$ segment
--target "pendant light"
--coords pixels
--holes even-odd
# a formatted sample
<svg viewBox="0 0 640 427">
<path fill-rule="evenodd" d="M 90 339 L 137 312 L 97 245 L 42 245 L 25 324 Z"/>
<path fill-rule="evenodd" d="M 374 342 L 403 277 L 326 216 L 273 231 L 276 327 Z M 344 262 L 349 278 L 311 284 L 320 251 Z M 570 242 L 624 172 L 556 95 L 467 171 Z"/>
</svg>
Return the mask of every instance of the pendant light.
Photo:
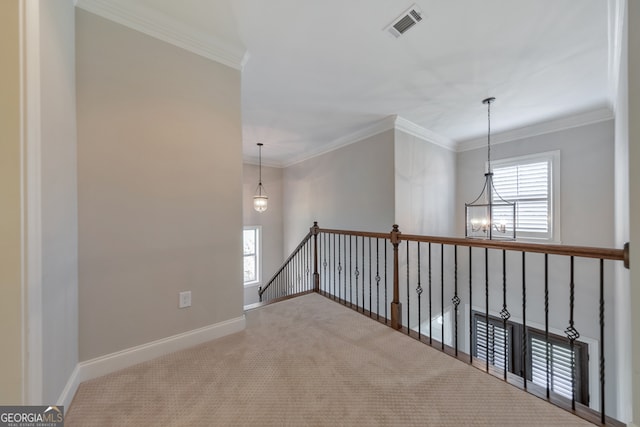
<svg viewBox="0 0 640 427">
<path fill-rule="evenodd" d="M 261 154 L 263 143 L 256 143 L 259 148 L 259 182 L 257 187 L 256 192 L 253 198 L 253 206 L 256 211 L 261 213 L 267 210 L 268 204 L 268 198 L 265 191 L 262 183 L 261 174 Z"/>
<path fill-rule="evenodd" d="M 484 186 L 479 196 L 472 203 L 465 203 L 465 238 L 496 240 L 516 240 L 516 203 L 504 200 L 495 189 L 493 182 L 493 173 L 491 167 L 491 105 L 495 100 L 494 96 L 481 101 L 487 105 L 488 117 L 487 160 L 487 170 Z"/>
</svg>

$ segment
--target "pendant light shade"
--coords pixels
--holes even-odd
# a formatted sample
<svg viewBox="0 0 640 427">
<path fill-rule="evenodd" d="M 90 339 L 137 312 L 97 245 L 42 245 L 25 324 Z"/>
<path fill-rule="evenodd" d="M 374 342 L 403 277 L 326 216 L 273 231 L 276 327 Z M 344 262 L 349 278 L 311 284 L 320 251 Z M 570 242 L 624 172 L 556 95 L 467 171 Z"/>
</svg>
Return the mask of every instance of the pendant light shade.
<svg viewBox="0 0 640 427">
<path fill-rule="evenodd" d="M 267 210 L 268 204 L 268 198 L 264 189 L 261 178 L 261 152 L 263 144 L 261 143 L 256 143 L 259 148 L 259 182 L 255 194 L 253 198 L 253 206 L 256 211 L 261 213 Z"/>
<path fill-rule="evenodd" d="M 496 99 L 492 97 L 481 101 L 487 105 L 488 115 L 487 164 L 484 186 L 479 196 L 472 203 L 465 203 L 465 238 L 499 240 L 516 240 L 516 203 L 504 200 L 495 189 L 493 182 L 493 173 L 491 167 L 491 153 L 490 138 L 491 134 L 490 119 L 490 106 Z"/>
</svg>

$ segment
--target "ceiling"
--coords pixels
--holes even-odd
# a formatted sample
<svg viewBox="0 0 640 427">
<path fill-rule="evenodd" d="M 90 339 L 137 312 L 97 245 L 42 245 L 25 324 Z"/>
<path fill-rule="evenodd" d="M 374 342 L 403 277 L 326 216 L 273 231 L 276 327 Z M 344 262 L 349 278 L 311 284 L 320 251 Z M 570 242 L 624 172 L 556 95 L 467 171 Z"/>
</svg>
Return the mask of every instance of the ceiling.
<svg viewBox="0 0 640 427">
<path fill-rule="evenodd" d="M 79 0 L 78 6 L 94 12 L 101 8 L 155 19 L 159 26 L 183 32 L 186 40 L 196 40 L 224 56 L 227 64 L 242 69 L 243 151 L 248 162 L 257 159 L 257 142 L 263 142 L 263 163 L 282 167 L 355 140 L 365 135 L 394 125 L 394 117 L 437 142 L 455 149 L 467 141 L 486 135 L 487 115 L 481 100 L 491 95 L 498 99 L 492 106 L 492 131 L 498 133 L 569 116 L 610 109 L 611 32 L 610 3 L 603 0 L 414 0 L 424 19 L 397 39 L 384 29 L 415 2 L 398 0 L 157 0 Z"/>
</svg>

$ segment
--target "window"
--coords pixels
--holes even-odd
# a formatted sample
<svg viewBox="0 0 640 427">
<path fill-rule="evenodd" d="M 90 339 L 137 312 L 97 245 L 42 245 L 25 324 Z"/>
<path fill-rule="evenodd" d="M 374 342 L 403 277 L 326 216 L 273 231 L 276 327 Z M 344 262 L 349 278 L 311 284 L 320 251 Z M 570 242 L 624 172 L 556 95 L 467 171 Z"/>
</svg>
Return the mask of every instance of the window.
<svg viewBox="0 0 640 427">
<path fill-rule="evenodd" d="M 551 240 L 558 240 L 558 231 L 554 224 L 557 194 L 557 180 L 558 172 L 553 170 L 559 166 L 559 151 L 555 151 L 528 156 L 494 161 L 492 166 L 494 187 L 501 198 L 508 201 L 516 201 L 516 237 L 525 238 Z M 500 202 L 498 196 L 494 193 L 493 203 Z"/>
<path fill-rule="evenodd" d="M 549 344 L 549 386 L 551 390 L 568 399 L 572 399 L 572 386 L 571 359 L 573 354 L 576 369 L 575 381 L 576 401 L 588 405 L 589 401 L 588 374 L 588 344 L 578 341 L 574 342 L 573 353 L 566 338 L 550 334 L 548 341 L 545 341 L 545 333 L 534 328 L 527 327 L 527 360 L 526 365 L 527 379 L 540 386 L 546 388 L 547 380 L 547 358 L 545 342 Z M 508 371 L 522 377 L 524 373 L 522 366 L 523 361 L 522 340 L 524 329 L 520 323 L 508 322 L 505 330 L 503 320 L 489 316 L 489 328 L 488 332 L 485 315 L 480 313 L 474 313 L 473 355 L 482 360 L 489 360 L 489 364 L 503 371 L 506 362 Z"/>
<path fill-rule="evenodd" d="M 550 336 L 548 341 L 549 351 L 549 375 L 550 389 L 567 398 L 572 399 L 572 383 L 571 364 L 572 352 L 568 340 L 557 336 Z M 534 329 L 528 328 L 530 352 L 528 356 L 530 369 L 529 376 L 533 383 L 546 387 L 547 376 L 546 372 L 547 366 L 546 357 L 545 334 Z M 573 355 L 576 368 L 575 384 L 576 394 L 576 401 L 587 404 L 589 400 L 587 383 L 588 379 L 587 353 L 586 344 L 576 341 L 574 344 Z"/>
<path fill-rule="evenodd" d="M 489 331 L 487 331 L 487 326 L 486 319 L 479 314 L 474 317 L 475 321 L 475 341 L 474 356 L 484 360 L 488 358 L 490 364 L 500 369 L 504 369 L 506 364 L 508 371 L 514 371 L 514 365 L 511 359 L 512 353 L 510 350 L 510 344 L 513 340 L 513 329 L 511 325 L 507 324 L 507 329 L 504 328 L 503 322 L 497 319 L 489 318 Z"/>
<path fill-rule="evenodd" d="M 260 232 L 261 230 L 259 226 L 252 226 L 250 227 L 244 227 L 243 234 L 243 248 L 244 262 L 243 266 L 244 276 L 244 286 L 260 283 Z"/>
</svg>

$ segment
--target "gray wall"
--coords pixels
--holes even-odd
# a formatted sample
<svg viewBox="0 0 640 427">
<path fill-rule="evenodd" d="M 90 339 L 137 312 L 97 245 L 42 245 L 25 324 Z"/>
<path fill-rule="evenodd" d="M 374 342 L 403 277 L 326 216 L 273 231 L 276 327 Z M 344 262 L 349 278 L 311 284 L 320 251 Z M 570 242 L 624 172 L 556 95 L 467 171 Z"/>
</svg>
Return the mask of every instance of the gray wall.
<svg viewBox="0 0 640 427">
<path fill-rule="evenodd" d="M 86 360 L 180 333 L 242 316 L 242 163 L 240 97 L 240 72 L 78 9 L 76 16 L 77 103 L 78 112 L 79 312 L 80 361 Z M 192 290 L 192 307 L 178 310 L 178 293 L 185 290 Z"/>
<path fill-rule="evenodd" d="M 560 221 L 561 240 L 562 244 L 613 247 L 614 243 L 614 128 L 613 120 L 598 123 L 532 137 L 492 146 L 492 160 L 502 159 L 555 150 L 560 150 Z M 459 153 L 457 161 L 457 185 L 456 220 L 458 236 L 464 236 L 464 203 L 474 200 L 482 189 L 486 156 L 486 147 Z"/>
<path fill-rule="evenodd" d="M 24 247 L 21 234 L 23 217 L 21 195 L 22 174 L 21 155 L 21 102 L 20 85 L 21 81 L 20 44 L 20 18 L 18 0 L 0 2 L 0 49 L 2 56 L 0 63 L 0 149 L 0 236 L 0 335 L 3 341 L 0 356 L 0 400 L 4 405 L 15 404 L 27 404 L 23 400 L 23 360 L 27 357 L 23 352 L 23 321 L 24 317 L 22 299 L 23 260 L 22 255 Z"/>
<path fill-rule="evenodd" d="M 402 232 L 414 234 L 452 236 L 455 230 L 455 218 L 451 213 L 455 211 L 456 173 L 456 153 L 401 131 L 395 131 L 395 222 L 399 225 Z"/>
<path fill-rule="evenodd" d="M 63 0 L 54 2 L 40 1 L 41 84 L 42 170 L 42 266 L 43 402 L 56 402 L 78 361 L 78 273 L 77 192 L 75 58 L 74 40 L 75 24 L 74 4 L 72 0 Z"/>
<path fill-rule="evenodd" d="M 318 221 L 320 227 L 327 228 L 372 231 L 390 231 L 394 220 L 394 130 L 389 130 L 344 147 L 288 167 L 284 171 L 284 223 L 287 225 L 284 230 L 285 254 L 293 250 L 309 230 L 314 221 Z"/>
<path fill-rule="evenodd" d="M 258 285 L 244 287 L 244 305 L 258 302 L 258 288 L 264 284 L 271 277 L 284 261 L 283 246 L 283 172 L 282 168 L 262 167 L 262 181 L 268 197 L 268 208 L 264 213 L 259 213 L 253 209 L 253 200 L 259 177 L 259 166 L 244 163 L 243 168 L 243 225 L 248 226 L 262 226 L 262 233 L 261 250 L 262 248 L 261 281 Z"/>
</svg>

